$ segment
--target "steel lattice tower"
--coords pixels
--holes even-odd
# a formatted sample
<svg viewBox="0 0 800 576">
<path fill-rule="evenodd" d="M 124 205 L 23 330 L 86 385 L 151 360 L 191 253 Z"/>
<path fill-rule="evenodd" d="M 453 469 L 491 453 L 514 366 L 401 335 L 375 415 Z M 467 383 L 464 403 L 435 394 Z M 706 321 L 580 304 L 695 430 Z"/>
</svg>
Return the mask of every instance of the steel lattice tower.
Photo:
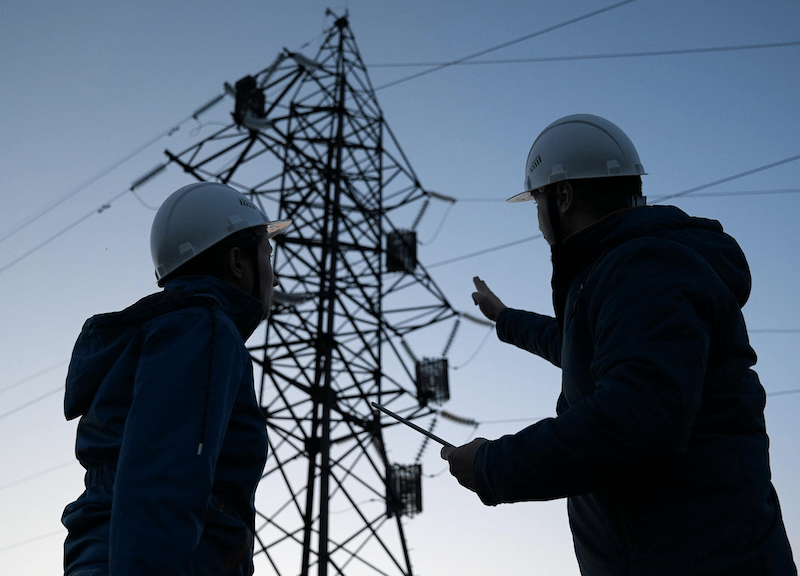
<svg viewBox="0 0 800 576">
<path fill-rule="evenodd" d="M 417 260 L 414 229 L 431 195 L 422 187 L 385 121 L 346 17 L 335 18 L 314 59 L 284 50 L 269 68 L 225 88 L 236 100 L 232 123 L 180 154 L 166 154 L 199 180 L 225 182 L 250 195 L 272 219 L 291 218 L 294 226 L 275 240 L 275 271 L 280 282 L 272 315 L 264 331 L 263 343 L 251 348 L 260 381 L 260 402 L 268 421 L 270 453 L 257 500 L 256 565 L 268 563 L 278 574 L 413 574 L 401 518 L 420 511 L 419 466 L 390 463 L 384 443 L 384 422 L 370 404 L 374 400 L 411 419 L 429 416 L 434 410 L 427 404 L 448 399 L 446 353 L 460 317 Z M 410 339 L 422 329 L 443 323 L 450 338 L 433 358 L 417 359 Z M 410 229 L 398 229 L 393 222 L 394 217 L 411 220 L 418 214 Z"/>
</svg>

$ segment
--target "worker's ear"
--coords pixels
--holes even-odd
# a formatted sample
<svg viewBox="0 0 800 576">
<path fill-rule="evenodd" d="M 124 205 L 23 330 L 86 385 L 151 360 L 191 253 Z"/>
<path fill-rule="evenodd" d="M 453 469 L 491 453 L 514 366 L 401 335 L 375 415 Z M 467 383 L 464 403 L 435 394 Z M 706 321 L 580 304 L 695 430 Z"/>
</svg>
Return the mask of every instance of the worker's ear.
<svg viewBox="0 0 800 576">
<path fill-rule="evenodd" d="M 242 251 L 238 246 L 234 246 L 227 252 L 225 266 L 226 264 L 226 272 L 233 280 L 242 280 L 245 273 L 245 263 Z"/>
<path fill-rule="evenodd" d="M 557 206 L 560 213 L 566 213 L 575 207 L 575 193 L 569 181 L 562 181 L 557 184 L 555 195 Z"/>
</svg>

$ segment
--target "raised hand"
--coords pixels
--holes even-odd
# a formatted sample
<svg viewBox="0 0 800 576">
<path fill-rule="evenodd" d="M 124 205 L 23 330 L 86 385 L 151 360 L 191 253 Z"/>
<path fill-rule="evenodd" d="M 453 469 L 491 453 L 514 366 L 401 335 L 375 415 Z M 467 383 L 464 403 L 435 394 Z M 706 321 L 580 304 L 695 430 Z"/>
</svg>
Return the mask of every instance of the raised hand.
<svg viewBox="0 0 800 576">
<path fill-rule="evenodd" d="M 491 321 L 496 322 L 500 312 L 506 308 L 502 301 L 491 291 L 483 280 L 476 276 L 473 280 L 476 290 L 472 295 L 473 301 L 480 309 L 483 314 Z"/>
</svg>

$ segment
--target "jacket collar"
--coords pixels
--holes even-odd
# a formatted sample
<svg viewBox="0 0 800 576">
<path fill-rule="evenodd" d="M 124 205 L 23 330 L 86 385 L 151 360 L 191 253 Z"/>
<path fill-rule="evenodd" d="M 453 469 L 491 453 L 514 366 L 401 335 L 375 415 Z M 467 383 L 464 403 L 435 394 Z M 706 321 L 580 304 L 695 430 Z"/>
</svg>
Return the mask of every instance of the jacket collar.
<svg viewBox="0 0 800 576">
<path fill-rule="evenodd" d="M 747 301 L 751 285 L 750 271 L 745 257 L 735 240 L 726 234 L 719 222 L 690 216 L 674 206 L 647 206 L 624 209 L 613 213 L 552 247 L 553 275 L 552 282 L 554 306 L 557 318 L 561 325 L 568 290 L 578 276 L 588 276 L 600 260 L 614 248 L 634 239 L 645 237 L 659 238 L 679 243 L 691 248 L 703 257 L 733 293 L 742 307 Z"/>
<path fill-rule="evenodd" d="M 184 276 L 168 281 L 165 285 L 165 291 L 174 292 L 183 292 L 213 300 L 226 315 L 231 319 L 245 341 L 250 337 L 265 315 L 264 307 L 260 301 L 223 281 L 211 276 Z"/>
<path fill-rule="evenodd" d="M 573 280 L 581 271 L 585 267 L 594 266 L 599 260 L 610 248 L 608 241 L 610 234 L 618 224 L 628 216 L 633 209 L 629 209 L 610 214 L 596 223 L 556 244 L 551 247 L 551 252 L 553 268 L 551 281 L 554 311 L 559 326 L 563 331 L 564 312 L 568 292 Z"/>
</svg>

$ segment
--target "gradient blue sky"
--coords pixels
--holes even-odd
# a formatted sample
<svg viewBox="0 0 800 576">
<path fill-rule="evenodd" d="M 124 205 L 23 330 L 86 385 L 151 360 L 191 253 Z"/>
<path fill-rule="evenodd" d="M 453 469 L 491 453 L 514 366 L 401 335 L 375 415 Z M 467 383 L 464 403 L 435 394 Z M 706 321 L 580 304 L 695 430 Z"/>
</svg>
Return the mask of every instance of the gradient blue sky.
<svg viewBox="0 0 800 576">
<path fill-rule="evenodd" d="M 455 307 L 474 314 L 471 277 L 480 274 L 509 306 L 551 312 L 549 250 L 541 239 L 440 266 L 436 263 L 538 234 L 533 205 L 508 205 L 500 201 L 521 190 L 526 153 L 538 132 L 555 118 L 577 112 L 597 113 L 617 123 L 635 142 L 647 172 L 644 192 L 653 200 L 800 155 L 800 45 L 786 47 L 688 54 L 455 66 L 377 91 L 384 114 L 424 186 L 459 199 L 431 243 L 448 205 L 434 202 L 419 227 L 420 258 Z M 188 1 L 156 2 L 5 0 L 0 7 L 0 127 L 0 238 L 176 124 L 242 76 L 263 70 L 283 47 L 312 56 L 326 26 L 325 2 Z M 92 314 L 120 309 L 156 289 L 148 247 L 152 209 L 188 179 L 174 166 L 139 190 L 143 204 L 128 193 L 10 268 L 11 262 L 128 188 L 132 182 L 164 160 L 163 149 L 181 150 L 214 128 L 190 121 L 0 243 L 0 452 L 0 564 L 3 574 L 34 576 L 57 573 L 61 565 L 61 510 L 82 492 L 82 470 L 72 460 L 75 424 L 63 421 L 60 393 L 71 349 L 84 320 Z M 757 368 L 769 396 L 766 412 L 774 479 L 795 553 L 800 549 L 800 454 L 798 450 L 800 394 L 774 395 L 800 388 L 800 334 L 761 331 L 800 329 L 798 242 L 800 161 L 793 161 L 674 200 L 675 204 L 691 214 L 720 220 L 743 247 L 753 272 L 753 292 L 744 312 L 759 359 Z M 425 457 L 424 513 L 405 522 L 414 568 L 418 574 L 577 574 L 563 500 L 487 508 L 446 474 L 434 448 Z M 487 60 L 602 55 L 800 41 L 800 3 L 788 0 L 742 1 L 637 0 L 613 10 L 486 55 Z M 614 3 L 597 0 L 458 2 L 352 0 L 346 7 L 364 61 L 369 64 L 442 62 L 456 59 L 564 22 Z M 490 338 L 472 362 L 451 373 L 451 400 L 444 409 L 483 422 L 476 431 L 443 422 L 436 431 L 456 444 L 476 435 L 494 438 L 554 413 L 560 373 L 540 360 Z M 450 352 L 450 366 L 462 366 L 482 344 L 487 328 L 465 324 Z M 420 444 L 417 435 L 393 433 L 390 456 L 400 462 L 412 460 Z M 423 69 L 370 67 L 376 88 Z M 205 123 L 227 120 L 233 102 L 228 98 L 200 119 Z M 779 194 L 708 197 L 709 193 L 784 191 Z M 437 355 L 443 343 L 431 342 Z"/>
</svg>

